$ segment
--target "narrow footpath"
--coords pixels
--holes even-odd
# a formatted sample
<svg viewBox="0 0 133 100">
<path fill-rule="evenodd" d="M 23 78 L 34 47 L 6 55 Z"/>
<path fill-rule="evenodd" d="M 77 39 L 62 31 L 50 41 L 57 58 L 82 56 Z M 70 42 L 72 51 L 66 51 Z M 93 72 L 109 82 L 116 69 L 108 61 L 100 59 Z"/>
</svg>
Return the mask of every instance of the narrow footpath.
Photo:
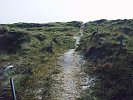
<svg viewBox="0 0 133 100">
<path fill-rule="evenodd" d="M 76 39 L 75 45 L 75 49 L 71 49 L 67 52 L 61 57 L 61 61 L 60 62 L 61 66 L 63 66 L 60 73 L 58 74 L 53 75 L 54 81 L 51 88 L 52 88 L 51 93 L 51 99 L 54 100 L 75 100 L 81 97 L 80 96 L 81 92 L 83 92 L 83 88 L 84 84 L 86 84 L 85 78 L 83 77 L 82 66 L 83 60 L 81 55 L 80 55 L 75 51 L 78 45 L 79 43 L 80 45 L 80 39 L 83 35 L 83 33 L 81 29 L 80 32 L 80 36 L 77 36 L 73 38 Z M 81 28 L 82 30 L 82 27 Z"/>
</svg>

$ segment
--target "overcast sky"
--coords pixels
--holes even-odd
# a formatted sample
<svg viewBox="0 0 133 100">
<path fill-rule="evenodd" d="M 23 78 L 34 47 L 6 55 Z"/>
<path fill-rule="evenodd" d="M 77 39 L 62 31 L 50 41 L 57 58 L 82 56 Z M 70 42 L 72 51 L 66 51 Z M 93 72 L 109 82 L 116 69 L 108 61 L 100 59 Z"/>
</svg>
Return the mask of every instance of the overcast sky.
<svg viewBox="0 0 133 100">
<path fill-rule="evenodd" d="M 77 21 L 84 21 L 84 22 L 101 19 L 129 19 L 133 18 L 133 0 L 0 0 L 0 23 L 7 23 L 26 22 L 34 22 L 38 23 L 55 22 L 61 21 L 62 22 L 79 20 Z"/>
</svg>

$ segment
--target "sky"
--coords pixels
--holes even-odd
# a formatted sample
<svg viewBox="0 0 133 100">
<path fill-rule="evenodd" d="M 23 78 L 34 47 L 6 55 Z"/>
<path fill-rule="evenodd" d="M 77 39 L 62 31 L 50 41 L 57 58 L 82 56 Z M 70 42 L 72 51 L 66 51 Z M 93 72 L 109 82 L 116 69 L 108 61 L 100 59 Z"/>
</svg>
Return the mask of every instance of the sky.
<svg viewBox="0 0 133 100">
<path fill-rule="evenodd" d="M 107 19 L 111 20 L 118 19 L 132 19 L 133 17 L 133 0 L 0 0 L 0 24 L 5 23 L 27 22 L 38 23 L 57 22 L 79 21 L 87 22 L 90 21 L 101 19 Z"/>
</svg>

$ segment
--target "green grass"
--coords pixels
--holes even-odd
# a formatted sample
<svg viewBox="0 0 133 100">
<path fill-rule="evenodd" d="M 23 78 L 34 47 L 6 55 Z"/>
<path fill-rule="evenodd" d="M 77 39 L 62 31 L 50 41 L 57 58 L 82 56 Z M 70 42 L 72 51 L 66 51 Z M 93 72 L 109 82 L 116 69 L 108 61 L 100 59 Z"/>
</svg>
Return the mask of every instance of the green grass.
<svg viewBox="0 0 133 100">
<path fill-rule="evenodd" d="M 3 27 L 5 26 L 9 28 L 9 30 L 5 32 L 8 32 L 6 33 L 0 34 L 1 38 L 0 42 L 4 42 L 6 44 L 0 44 L 1 45 L 0 50 L 0 68 L 3 68 L 3 66 L 8 66 L 6 65 L 11 64 L 15 66 L 14 73 L 11 75 L 18 78 L 15 78 L 15 87 L 17 94 L 17 98 L 20 100 L 36 100 L 35 96 L 35 91 L 40 88 L 45 88 L 43 89 L 43 93 L 42 95 L 45 99 L 49 97 L 49 93 L 51 81 L 51 77 L 52 73 L 58 73 L 57 69 L 58 65 L 56 65 L 56 63 L 58 59 L 57 58 L 67 50 L 75 47 L 75 41 L 73 37 L 79 33 L 79 29 L 82 22 L 78 22 L 74 21 L 74 22 L 63 23 L 60 22 L 43 24 L 25 23 L 18 23 L 6 25 L 0 25 Z M 8 39 L 2 39 L 6 37 Z M 10 42 L 9 40 L 8 38 L 10 38 Z M 17 42 L 20 41 L 22 42 Z"/>
<path fill-rule="evenodd" d="M 100 20 L 86 23 L 85 26 L 84 36 L 81 41 L 81 43 L 78 49 L 79 50 L 81 50 L 84 55 L 86 60 L 86 64 L 84 66 L 85 72 L 89 77 L 94 78 L 93 85 L 88 88 L 83 96 L 81 100 L 128 100 L 132 100 L 133 98 L 132 94 L 133 88 L 133 70 L 132 66 L 133 52 L 133 30 L 132 25 L 133 21 L 132 19 L 130 20 Z M 118 39 L 122 34 L 124 38 L 123 41 L 123 45 L 121 48 L 120 44 L 120 40 Z M 98 34 L 94 36 L 92 34 L 97 31 L 97 27 L 98 29 Z"/>
</svg>

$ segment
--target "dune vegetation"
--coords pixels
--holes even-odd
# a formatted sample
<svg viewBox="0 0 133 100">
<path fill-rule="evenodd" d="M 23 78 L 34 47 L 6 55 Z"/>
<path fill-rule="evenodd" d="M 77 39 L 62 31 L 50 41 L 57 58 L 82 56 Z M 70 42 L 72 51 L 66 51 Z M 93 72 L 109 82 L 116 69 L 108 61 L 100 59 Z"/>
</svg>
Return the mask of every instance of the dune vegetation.
<svg viewBox="0 0 133 100">
<path fill-rule="evenodd" d="M 6 96 L 7 100 L 11 100 L 11 91 L 9 83 L 9 78 L 14 78 L 16 94 L 18 100 L 37 100 L 41 97 L 45 100 L 51 100 L 50 95 L 50 90 L 52 81 L 53 83 L 52 75 L 60 73 L 60 68 L 61 66 L 57 63 L 59 58 L 68 50 L 75 48 L 75 40 L 73 37 L 79 35 L 80 32 L 83 31 L 83 35 L 80 40 L 80 44 L 78 44 L 76 49 L 83 57 L 85 61 L 82 65 L 83 72 L 89 81 L 83 93 L 81 93 L 81 97 L 78 97 L 78 100 L 133 100 L 133 19 L 126 19 L 122 20 L 120 19 L 114 20 L 110 20 L 102 19 L 100 20 L 92 21 L 84 23 L 76 21 L 68 22 L 58 22 L 42 24 L 34 23 L 25 23 L 3 24 L 0 25 L 0 87 L 0 96 Z M 13 68 L 8 69 L 9 66 Z"/>
<path fill-rule="evenodd" d="M 38 92 L 40 88 L 44 88 L 42 92 L 42 97 L 45 99 L 49 97 L 49 93 L 51 81 L 52 81 L 51 76 L 54 73 L 58 73 L 61 71 L 56 68 L 61 66 L 56 64 L 58 57 L 62 54 L 67 50 L 71 48 L 74 48 L 75 44 L 75 39 L 72 37 L 78 34 L 80 27 L 82 22 L 78 22 L 74 21 L 72 22 L 66 22 L 68 23 L 59 22 L 43 24 L 29 23 L 25 23 L 5 24 L 1 24 L 0 27 L 0 71 L 1 77 L 0 75 L 1 83 L 1 89 L 0 94 L 4 95 L 3 93 L 3 89 L 6 88 L 6 100 L 11 99 L 10 87 L 9 82 L 9 78 L 14 78 L 16 93 L 18 100 L 36 100 L 38 97 L 37 91 Z M 9 70 L 4 70 L 11 65 L 15 66 L 13 68 Z"/>
<path fill-rule="evenodd" d="M 83 39 L 82 37 L 81 43 L 78 49 L 79 50 L 81 50 L 82 54 L 83 54 L 86 61 L 86 62 L 83 68 L 84 68 L 85 72 L 89 77 L 88 78 L 92 80 L 88 87 L 83 95 L 83 96 L 82 100 L 132 100 L 133 98 L 133 47 L 133 21 L 132 19 L 128 20 L 127 19 L 123 20 L 117 19 L 119 20 L 112 20 L 100 19 L 102 20 L 98 20 L 91 22 L 89 22 L 85 23 L 84 34 Z"/>
</svg>

